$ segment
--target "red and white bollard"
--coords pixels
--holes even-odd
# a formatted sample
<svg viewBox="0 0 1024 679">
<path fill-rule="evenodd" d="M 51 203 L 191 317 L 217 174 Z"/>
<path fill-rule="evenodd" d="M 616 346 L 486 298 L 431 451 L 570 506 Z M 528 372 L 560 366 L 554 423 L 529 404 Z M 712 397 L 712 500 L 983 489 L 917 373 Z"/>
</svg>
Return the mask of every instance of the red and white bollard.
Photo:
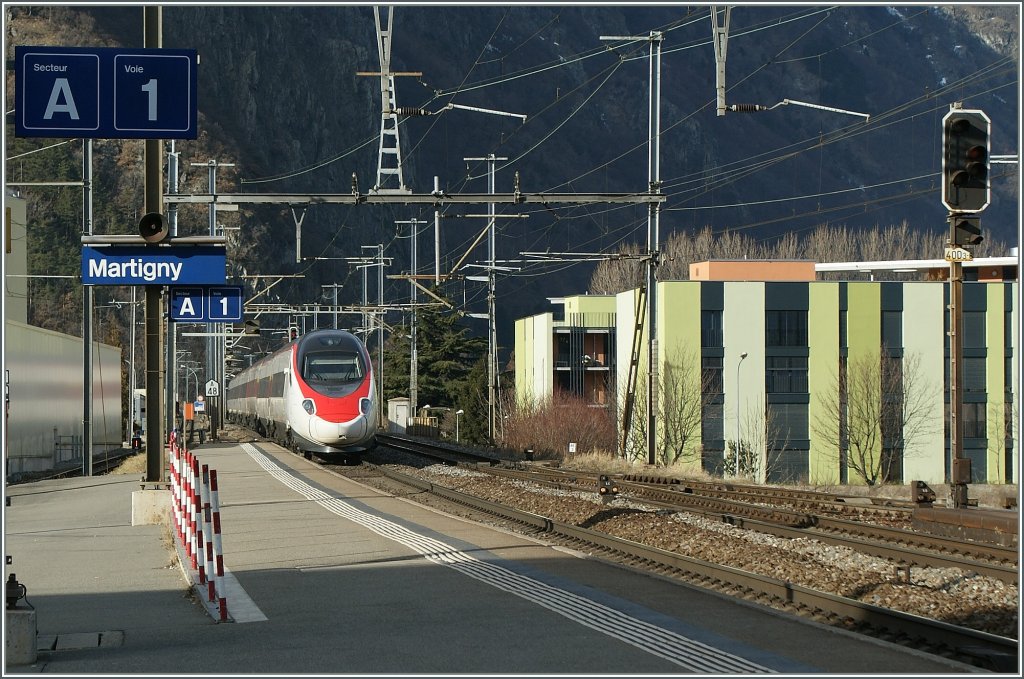
<svg viewBox="0 0 1024 679">
<path fill-rule="evenodd" d="M 202 472 L 201 497 L 203 516 L 202 530 L 203 534 L 203 551 L 202 556 L 205 560 L 205 571 L 208 587 L 208 601 L 215 602 L 216 594 L 216 577 L 214 573 L 213 556 L 212 526 L 209 485 L 209 466 L 204 464 L 200 467 Z"/>
<path fill-rule="evenodd" d="M 175 533 L 180 544 L 184 545 L 184 530 L 181 498 L 182 494 L 181 462 L 182 454 L 181 447 L 176 440 L 175 445 L 172 449 L 171 472 L 171 489 L 172 495 L 171 499 Z"/>
<path fill-rule="evenodd" d="M 218 486 L 216 470 L 210 470 L 210 501 L 212 520 L 212 539 L 215 569 L 216 576 L 223 589 L 224 577 L 223 550 L 222 552 Z M 220 621 L 228 620 L 226 597 L 222 590 L 219 594 L 219 605 Z"/>
<path fill-rule="evenodd" d="M 193 477 L 195 481 L 192 491 L 192 506 L 194 526 L 194 539 L 193 566 L 198 572 L 200 584 L 206 584 L 205 560 L 203 555 L 204 549 L 204 543 L 200 497 L 201 480 L 198 457 L 193 455 L 192 462 Z"/>
</svg>

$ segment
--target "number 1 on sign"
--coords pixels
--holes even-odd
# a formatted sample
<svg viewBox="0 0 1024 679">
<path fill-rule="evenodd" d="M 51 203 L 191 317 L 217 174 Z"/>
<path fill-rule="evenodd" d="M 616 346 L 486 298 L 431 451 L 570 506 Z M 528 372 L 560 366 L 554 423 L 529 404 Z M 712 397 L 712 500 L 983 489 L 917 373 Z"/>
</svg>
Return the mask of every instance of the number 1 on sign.
<svg viewBox="0 0 1024 679">
<path fill-rule="evenodd" d="M 226 317 L 229 311 L 229 301 L 227 297 L 221 297 L 220 301 L 222 309 L 222 315 Z"/>
<path fill-rule="evenodd" d="M 141 86 L 141 90 L 148 94 L 148 121 L 157 121 L 157 79 L 154 78 L 149 80 L 145 85 Z"/>
</svg>

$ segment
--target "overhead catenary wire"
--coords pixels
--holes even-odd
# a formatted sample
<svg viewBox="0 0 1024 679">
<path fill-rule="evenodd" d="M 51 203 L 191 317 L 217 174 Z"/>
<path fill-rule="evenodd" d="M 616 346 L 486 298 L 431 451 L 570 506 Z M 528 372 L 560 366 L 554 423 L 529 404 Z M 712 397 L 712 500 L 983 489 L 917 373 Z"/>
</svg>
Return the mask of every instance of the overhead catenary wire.
<svg viewBox="0 0 1024 679">
<path fill-rule="evenodd" d="M 690 200 L 732 183 L 738 182 L 757 171 L 763 171 L 778 162 L 782 162 L 808 150 L 817 149 L 828 143 L 834 143 L 855 137 L 853 133 L 836 137 L 807 147 L 802 149 L 798 149 L 789 154 L 766 160 L 755 165 L 750 165 L 744 168 L 731 168 L 725 165 L 714 169 L 714 174 L 710 175 L 704 172 L 697 175 L 685 175 L 671 180 L 671 187 L 666 181 L 666 188 L 682 188 L 686 183 L 705 182 L 705 188 L 701 190 L 682 192 L 684 191 L 671 191 L 666 194 L 670 196 L 671 202 L 677 203 L 684 198 Z M 592 219 L 595 214 L 600 215 L 622 208 L 617 206 L 604 211 L 593 212 L 592 209 L 588 209 L 588 215 L 571 215 L 572 211 L 579 207 L 567 207 L 547 208 L 554 214 L 563 213 L 562 219 Z M 897 180 L 889 182 L 883 182 L 866 187 L 857 187 L 833 192 L 827 191 L 814 194 L 806 194 L 810 196 L 824 196 L 853 191 L 880 188 L 887 185 L 894 185 L 904 181 L 916 181 L 928 175 L 920 175 L 903 180 Z M 674 205 L 664 208 L 670 210 L 726 209 L 731 206 L 684 206 Z M 954 88 L 963 86 L 967 80 L 966 78 L 959 83 L 947 86 L 943 91 L 953 91 Z M 887 123 L 883 123 L 881 114 L 878 121 L 879 124 L 894 124 L 898 120 L 892 120 Z M 760 203 L 739 203 L 732 207 L 741 207 L 745 205 L 752 205 Z M 880 29 L 868 35 L 875 35 L 887 29 Z M 797 196 L 791 200 L 803 199 L 807 196 Z M 930 93 L 930 97 L 937 97 L 937 93 Z M 473 175 L 469 175 L 463 183 L 471 179 Z M 810 139 L 799 143 L 810 144 Z M 781 201 L 786 199 L 780 198 L 770 200 Z M 891 25 L 896 25 L 905 20 L 902 20 Z M 776 61 L 776 63 L 787 63 L 784 61 Z M 923 113 L 915 113 L 912 115 L 923 115 Z M 765 26 L 761 31 L 771 27 Z M 565 125 L 568 119 L 560 124 Z M 911 101 L 907 106 L 914 105 Z M 536 145 L 540 146 L 544 140 Z M 898 109 L 893 109 L 890 114 Z M 589 170 L 588 174 L 595 170 Z M 843 46 L 833 48 L 838 49 Z M 904 120 L 912 116 L 907 116 Z"/>
</svg>

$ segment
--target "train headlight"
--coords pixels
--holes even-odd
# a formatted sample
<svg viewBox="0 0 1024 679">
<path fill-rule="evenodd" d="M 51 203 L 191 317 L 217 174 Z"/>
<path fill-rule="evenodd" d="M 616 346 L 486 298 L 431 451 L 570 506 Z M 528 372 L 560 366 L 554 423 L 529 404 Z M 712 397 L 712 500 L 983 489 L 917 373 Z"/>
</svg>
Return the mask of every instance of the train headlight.
<svg viewBox="0 0 1024 679">
<path fill-rule="evenodd" d="M 364 416 L 369 415 L 372 409 L 372 401 L 368 398 L 360 398 L 360 411 Z"/>
<path fill-rule="evenodd" d="M 304 399 L 302 402 L 302 407 L 309 415 L 313 415 L 315 413 L 315 409 L 314 402 L 310 399 Z"/>
</svg>

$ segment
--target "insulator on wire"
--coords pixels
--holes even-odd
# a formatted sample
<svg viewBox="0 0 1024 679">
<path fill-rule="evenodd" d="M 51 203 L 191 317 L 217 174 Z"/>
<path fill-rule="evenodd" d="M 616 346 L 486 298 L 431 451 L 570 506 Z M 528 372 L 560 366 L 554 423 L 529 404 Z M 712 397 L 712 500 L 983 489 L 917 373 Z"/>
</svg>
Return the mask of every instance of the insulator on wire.
<svg viewBox="0 0 1024 679">
<path fill-rule="evenodd" d="M 424 116 L 429 115 L 429 112 L 424 109 L 420 108 L 410 107 L 399 107 L 396 111 L 397 115 L 409 116 Z"/>
<path fill-rule="evenodd" d="M 768 110 L 768 107 L 762 105 L 752 104 L 735 104 L 728 106 L 729 110 L 736 112 L 754 112 L 764 110 Z"/>
</svg>

